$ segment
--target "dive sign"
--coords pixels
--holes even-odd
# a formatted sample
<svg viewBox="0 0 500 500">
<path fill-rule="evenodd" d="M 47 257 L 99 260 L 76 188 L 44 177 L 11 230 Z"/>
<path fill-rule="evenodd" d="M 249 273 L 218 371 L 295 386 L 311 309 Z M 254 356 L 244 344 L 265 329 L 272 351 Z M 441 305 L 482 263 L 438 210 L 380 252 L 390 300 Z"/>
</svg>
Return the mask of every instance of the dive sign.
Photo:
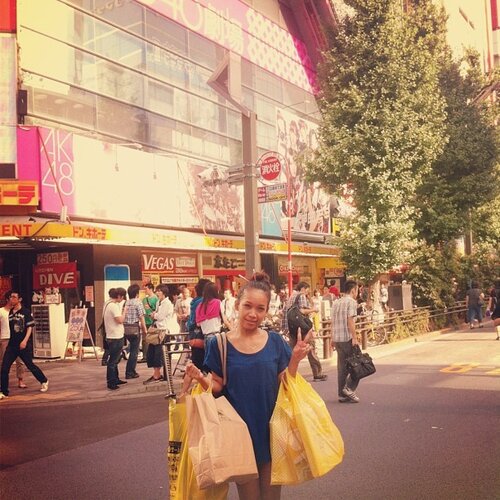
<svg viewBox="0 0 500 500">
<path fill-rule="evenodd" d="M 42 289 L 47 287 L 70 288 L 77 288 L 77 271 L 76 262 L 65 263 L 42 265 L 37 265 L 33 266 L 33 289 L 36 290 Z"/>
</svg>

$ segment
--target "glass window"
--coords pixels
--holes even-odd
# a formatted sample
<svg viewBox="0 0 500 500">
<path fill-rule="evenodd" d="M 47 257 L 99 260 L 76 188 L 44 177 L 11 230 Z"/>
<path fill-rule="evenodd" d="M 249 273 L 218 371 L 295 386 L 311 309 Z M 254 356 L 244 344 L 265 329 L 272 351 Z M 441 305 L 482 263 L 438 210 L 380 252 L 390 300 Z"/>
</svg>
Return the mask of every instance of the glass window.
<svg viewBox="0 0 500 500">
<path fill-rule="evenodd" d="M 176 53 L 183 55 L 188 55 L 186 39 L 187 30 L 174 22 L 167 19 L 158 14 L 146 9 L 146 38 L 151 41 Z"/>
<path fill-rule="evenodd" d="M 181 88 L 187 88 L 187 77 L 189 70 L 189 63 L 183 59 L 154 45 L 148 44 L 147 49 L 147 73 L 154 75 L 164 81 Z"/>
<path fill-rule="evenodd" d="M 131 1 L 117 0 L 113 1 L 105 0 L 95 0 L 93 13 L 103 19 L 111 22 L 121 27 L 140 35 L 144 35 L 143 18 L 143 7 L 136 3 Z"/>
<path fill-rule="evenodd" d="M 254 97 L 255 101 L 255 111 L 260 121 L 264 121 L 270 123 L 275 123 L 276 117 L 276 108 L 275 110 L 276 103 L 256 93 Z"/>
<path fill-rule="evenodd" d="M 132 142 L 147 143 L 148 135 L 148 116 L 147 112 L 138 108 L 114 101 L 110 99 L 97 96 L 97 125 L 99 130 L 105 133 L 126 139 Z"/>
<path fill-rule="evenodd" d="M 283 101 L 283 95 L 281 83 L 281 80 L 270 73 L 262 69 L 255 66 L 255 90 L 277 101 Z"/>
<path fill-rule="evenodd" d="M 145 65 L 145 42 L 104 23 L 95 20 L 95 52 L 108 58 L 125 65 L 133 68 L 144 69 Z"/>
<path fill-rule="evenodd" d="M 242 124 L 241 113 L 231 110 L 227 110 L 227 132 L 229 136 L 234 138 L 241 141 L 242 133 Z"/>
<path fill-rule="evenodd" d="M 143 88 L 144 82 L 143 76 L 132 71 L 103 60 L 98 60 L 96 66 L 97 87 L 98 92 L 127 102 L 142 107 L 144 106 L 144 92 Z"/>
<path fill-rule="evenodd" d="M 258 120 L 257 123 L 257 143 L 259 147 L 264 148 L 270 150 L 275 150 L 277 145 L 276 128 L 274 125 L 270 125 Z"/>
<path fill-rule="evenodd" d="M 151 113 L 149 114 L 150 132 L 150 142 L 153 146 L 164 149 L 172 148 L 173 144 L 173 134 L 176 129 L 176 124 L 174 121 L 164 117 L 157 116 Z"/>
<path fill-rule="evenodd" d="M 189 57 L 196 62 L 211 69 L 215 69 L 217 62 L 217 56 L 216 45 L 212 42 L 190 31 L 189 32 Z"/>
<path fill-rule="evenodd" d="M 25 75 L 24 84 L 28 89 L 28 93 L 33 94 L 33 114 L 39 116 L 47 118 L 57 122 L 70 124 L 91 129 L 95 129 L 96 116 L 95 107 L 95 96 L 70 86 L 61 84 L 35 75 Z"/>
<path fill-rule="evenodd" d="M 149 109 L 165 116 L 174 116 L 174 90 L 166 85 L 151 81 L 149 81 L 148 90 L 148 102 L 146 106 Z"/>
<path fill-rule="evenodd" d="M 254 65 L 246 59 L 242 58 L 241 61 L 242 81 L 242 85 L 246 86 L 254 90 L 255 84 L 254 80 L 255 78 Z"/>
</svg>

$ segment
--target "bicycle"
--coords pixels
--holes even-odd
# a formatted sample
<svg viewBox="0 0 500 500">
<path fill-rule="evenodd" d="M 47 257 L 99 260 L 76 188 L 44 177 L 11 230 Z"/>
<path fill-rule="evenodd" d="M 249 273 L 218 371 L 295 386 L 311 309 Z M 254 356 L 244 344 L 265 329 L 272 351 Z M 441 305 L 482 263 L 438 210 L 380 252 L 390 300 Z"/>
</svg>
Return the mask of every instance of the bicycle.
<svg viewBox="0 0 500 500">
<path fill-rule="evenodd" d="M 383 311 L 369 310 L 366 307 L 366 303 L 361 303 L 361 312 L 358 317 L 358 322 L 357 326 L 362 336 L 366 332 L 366 338 L 367 346 L 371 347 L 387 343 L 388 334 L 387 329 L 384 325 L 384 315 Z"/>
</svg>

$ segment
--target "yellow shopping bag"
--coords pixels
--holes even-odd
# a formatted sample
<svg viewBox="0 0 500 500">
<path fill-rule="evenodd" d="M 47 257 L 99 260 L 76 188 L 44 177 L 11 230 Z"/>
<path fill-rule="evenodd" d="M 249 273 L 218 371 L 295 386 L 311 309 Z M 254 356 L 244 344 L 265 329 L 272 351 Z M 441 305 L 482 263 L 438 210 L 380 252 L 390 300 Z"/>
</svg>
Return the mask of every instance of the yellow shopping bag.
<svg viewBox="0 0 500 500">
<path fill-rule="evenodd" d="M 227 499 L 229 484 L 223 484 L 207 489 L 199 490 L 188 451 L 187 429 L 187 415 L 185 398 L 183 397 L 178 400 L 170 399 L 169 404 L 169 434 L 168 457 L 168 464 L 170 495 L 170 500 L 223 500 Z M 201 394 L 203 391 L 199 385 L 196 385 L 191 394 Z"/>
<path fill-rule="evenodd" d="M 270 423 L 272 468 L 271 473 L 271 484 L 280 485 L 298 484 L 311 479 L 324 475 L 342 461 L 344 453 L 344 445 L 340 432 L 333 422 L 324 402 L 307 381 L 299 374 L 294 377 L 290 376 L 287 371 L 280 387 L 276 404 Z"/>
</svg>

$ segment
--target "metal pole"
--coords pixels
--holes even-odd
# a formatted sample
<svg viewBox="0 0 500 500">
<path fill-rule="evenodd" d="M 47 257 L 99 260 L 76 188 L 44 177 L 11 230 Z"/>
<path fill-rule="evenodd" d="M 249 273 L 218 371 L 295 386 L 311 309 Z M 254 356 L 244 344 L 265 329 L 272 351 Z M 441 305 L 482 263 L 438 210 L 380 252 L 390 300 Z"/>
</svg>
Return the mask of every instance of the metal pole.
<svg viewBox="0 0 500 500">
<path fill-rule="evenodd" d="M 244 177 L 243 181 L 244 195 L 245 240 L 245 266 L 247 278 L 251 277 L 255 271 L 261 271 L 261 263 L 259 249 L 259 229 L 257 195 L 257 178 L 256 169 L 257 155 L 256 122 L 257 117 L 255 112 L 249 112 L 247 117 L 245 113 L 242 113 L 242 135 L 243 171 Z"/>
<path fill-rule="evenodd" d="M 291 180 L 289 164 L 287 160 L 286 161 L 287 191 L 287 231 L 288 265 L 288 285 L 289 297 L 291 297 L 293 289 L 293 279 L 292 264 L 291 241 L 291 184 Z"/>
</svg>

